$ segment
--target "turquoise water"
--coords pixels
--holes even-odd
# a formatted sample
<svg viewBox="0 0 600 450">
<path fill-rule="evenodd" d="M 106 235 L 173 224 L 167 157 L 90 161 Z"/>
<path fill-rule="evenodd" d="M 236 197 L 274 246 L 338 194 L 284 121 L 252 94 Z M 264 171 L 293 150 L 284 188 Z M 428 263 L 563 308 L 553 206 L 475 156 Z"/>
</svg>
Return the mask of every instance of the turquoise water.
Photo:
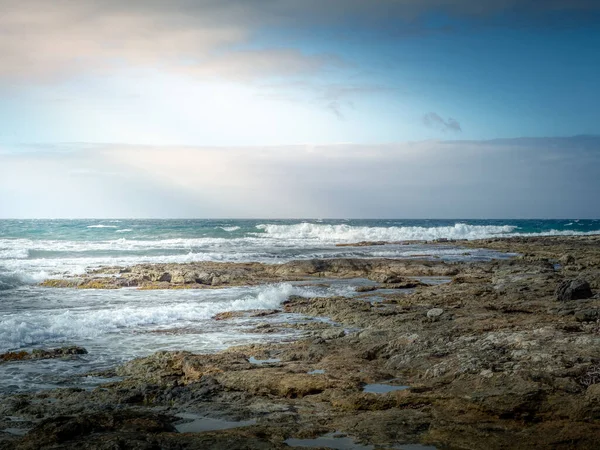
<svg viewBox="0 0 600 450">
<path fill-rule="evenodd" d="M 576 234 L 600 232 L 600 221 L 592 220 L 304 220 L 89 220 L 0 220 L 0 290 L 7 289 L 19 284 L 39 282 L 46 278 L 83 273 L 86 269 L 107 265 L 127 265 L 144 262 L 255 261 L 278 263 L 296 259 L 340 257 L 406 257 L 426 255 L 450 259 L 461 259 L 463 251 L 446 247 L 437 249 L 416 244 L 406 246 L 392 245 L 367 248 L 336 247 L 337 244 L 365 241 L 418 241 L 440 239 L 473 239 L 524 234 Z M 475 252 L 468 256 L 472 259 L 487 258 L 488 254 Z"/>
<path fill-rule="evenodd" d="M 241 220 L 167 219 L 137 220 L 118 219 L 108 220 L 88 219 L 84 220 L 0 220 L 0 238 L 53 239 L 59 240 L 94 241 L 119 238 L 149 240 L 205 237 L 231 239 L 243 237 L 257 237 L 262 235 L 275 233 L 283 236 L 287 230 L 292 238 L 292 233 L 299 230 L 301 224 L 314 225 L 313 229 L 305 226 L 302 230 L 302 236 L 325 238 L 329 232 L 331 239 L 343 239 L 346 235 L 359 234 L 369 235 L 386 234 L 382 229 L 392 229 L 389 235 L 398 239 L 405 238 L 428 238 L 438 229 L 449 237 L 472 239 L 486 237 L 493 235 L 514 233 L 527 234 L 535 233 L 570 234 L 600 232 L 600 220 L 437 220 L 431 219 L 419 220 Z M 467 226 L 452 230 L 459 223 Z M 336 231 L 329 227 L 340 227 Z M 272 229 L 268 226 L 279 227 Z"/>
<path fill-rule="evenodd" d="M 527 234 L 563 234 L 600 233 L 600 221 L 546 221 L 348 220 L 73 220 L 0 220 L 0 351 L 78 345 L 88 348 L 89 354 L 71 360 L 33 361 L 0 365 L 0 393 L 74 385 L 87 386 L 97 381 L 82 376 L 89 371 L 106 369 L 131 358 L 169 349 L 211 352 L 233 345 L 294 338 L 293 331 L 263 335 L 249 332 L 259 322 L 305 320 L 292 315 L 229 321 L 213 321 L 212 315 L 225 311 L 278 308 L 289 295 L 313 296 L 354 295 L 354 289 L 346 283 L 332 283 L 328 286 L 312 286 L 308 283 L 285 283 L 267 286 L 242 287 L 213 290 L 140 291 L 134 289 L 104 290 L 50 289 L 38 286 L 43 279 L 78 275 L 91 268 L 140 263 L 210 261 L 259 261 L 276 264 L 295 259 L 344 257 L 437 258 L 449 261 L 482 260 L 508 256 L 488 250 L 464 249 L 459 245 L 424 245 L 420 242 L 363 247 L 341 247 L 336 244 L 369 241 L 407 242 L 440 239 L 472 239 Z"/>
</svg>

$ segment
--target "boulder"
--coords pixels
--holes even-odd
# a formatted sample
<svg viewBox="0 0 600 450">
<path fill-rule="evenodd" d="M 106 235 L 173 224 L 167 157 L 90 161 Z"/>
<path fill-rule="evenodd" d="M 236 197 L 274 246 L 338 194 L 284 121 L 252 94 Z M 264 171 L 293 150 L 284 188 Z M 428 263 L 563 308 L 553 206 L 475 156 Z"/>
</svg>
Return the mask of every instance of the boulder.
<svg viewBox="0 0 600 450">
<path fill-rule="evenodd" d="M 437 320 L 444 312 L 444 310 L 440 308 L 434 308 L 427 311 L 427 317 L 432 320 Z"/>
<path fill-rule="evenodd" d="M 593 296 L 589 283 L 587 281 L 579 279 L 572 280 L 566 280 L 560 283 L 556 289 L 555 294 L 557 301 L 566 301 L 583 299 L 587 299 Z"/>
</svg>

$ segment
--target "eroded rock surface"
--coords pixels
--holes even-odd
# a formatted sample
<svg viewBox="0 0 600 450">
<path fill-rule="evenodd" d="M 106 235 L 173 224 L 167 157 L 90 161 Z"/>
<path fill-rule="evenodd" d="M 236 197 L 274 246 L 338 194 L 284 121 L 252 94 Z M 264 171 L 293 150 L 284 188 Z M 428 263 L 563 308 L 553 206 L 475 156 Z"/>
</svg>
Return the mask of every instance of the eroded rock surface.
<svg viewBox="0 0 600 450">
<path fill-rule="evenodd" d="M 318 277 L 333 278 L 349 278 L 364 277 L 382 283 L 405 283 L 420 284 L 414 280 L 408 282 L 404 277 L 417 276 L 452 276 L 460 272 L 456 264 L 440 261 L 377 259 L 317 259 L 302 261 L 293 261 L 282 264 L 202 262 L 179 264 L 142 264 L 129 267 L 111 267 L 95 270 L 82 277 L 62 279 L 48 279 L 41 284 L 47 287 L 64 288 L 73 287 L 83 289 L 113 289 L 125 287 L 138 287 L 142 289 L 195 289 L 246 285 L 301 280 Z"/>
<path fill-rule="evenodd" d="M 417 286 L 411 294 L 385 291 L 383 302 L 373 303 L 342 297 L 309 299 L 292 296 L 282 306 L 282 311 L 329 318 L 333 321 L 306 330 L 306 337 L 294 343 L 244 346 L 205 356 L 184 352 L 161 352 L 128 362 L 115 371 L 125 379 L 92 390 L 66 389 L 7 397 L 0 402 L 0 429 L 10 429 L 17 417 L 21 427 L 32 429 L 24 438 L 6 433 L 0 436 L 0 448 L 39 449 L 111 448 L 168 449 L 221 448 L 284 449 L 287 438 L 310 439 L 335 431 L 351 436 L 355 442 L 381 449 L 414 442 L 448 449 L 596 449 L 600 438 L 600 299 L 596 297 L 556 302 L 556 288 L 577 279 L 586 280 L 593 295 L 600 290 L 600 243 L 596 237 L 580 238 L 524 238 L 488 241 L 485 245 L 523 255 L 512 260 L 450 265 L 441 263 L 340 260 L 336 262 L 306 261 L 281 266 L 239 265 L 229 280 L 278 280 L 310 275 L 331 277 L 386 276 L 451 275 L 453 282 L 435 286 Z M 254 424 L 237 428 L 196 433 L 177 433 L 172 426 L 182 412 L 232 421 L 255 420 Z M 131 280 L 143 273 L 170 274 L 172 280 L 151 283 L 173 283 L 176 267 L 162 264 L 158 267 L 132 268 Z M 363 392 L 364 385 L 373 383 L 404 385 L 410 388 L 381 394 Z M 222 273 L 205 265 L 206 272 L 222 278 Z M 251 364 L 250 358 L 273 361 L 267 364 Z M 275 309 L 264 314 L 280 314 Z"/>
</svg>

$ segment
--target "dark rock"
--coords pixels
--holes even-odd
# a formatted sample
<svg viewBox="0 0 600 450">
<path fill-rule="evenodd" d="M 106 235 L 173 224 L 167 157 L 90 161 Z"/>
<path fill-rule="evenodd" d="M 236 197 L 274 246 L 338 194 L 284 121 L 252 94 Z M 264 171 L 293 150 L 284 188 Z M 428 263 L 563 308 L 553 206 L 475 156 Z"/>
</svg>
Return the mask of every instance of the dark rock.
<svg viewBox="0 0 600 450">
<path fill-rule="evenodd" d="M 587 281 L 579 279 L 567 280 L 560 283 L 555 292 L 556 299 L 559 301 L 566 301 L 583 299 L 587 299 L 593 296 L 589 283 Z"/>
<path fill-rule="evenodd" d="M 166 272 L 161 275 L 160 276 L 157 281 L 162 282 L 170 282 L 172 278 L 171 274 L 167 272 Z"/>
<path fill-rule="evenodd" d="M 129 433 L 134 437 L 139 434 L 141 438 L 150 434 L 164 432 L 175 432 L 176 430 L 171 423 L 173 419 L 166 416 L 143 412 L 124 411 L 112 413 L 88 414 L 76 416 L 64 416 L 54 417 L 43 421 L 30 432 L 23 443 L 22 448 L 48 448 L 54 445 L 70 443 L 69 448 L 82 448 L 87 436 L 97 433 L 112 433 L 116 432 Z M 78 447 L 80 443 L 82 447 Z"/>
<path fill-rule="evenodd" d="M 376 286 L 357 286 L 355 289 L 355 291 L 360 293 L 365 292 L 369 292 L 377 290 L 379 288 Z"/>
<path fill-rule="evenodd" d="M 589 309 L 585 310 L 579 311 L 575 313 L 575 319 L 580 322 L 593 322 L 599 319 L 600 319 L 600 309 Z"/>
<path fill-rule="evenodd" d="M 72 346 L 70 347 L 65 347 L 53 349 L 35 349 L 31 351 L 31 353 L 25 351 L 11 352 L 0 354 L 0 362 L 40 359 L 49 359 L 65 357 L 73 355 L 80 355 L 88 353 L 86 349 L 82 347 Z"/>
</svg>

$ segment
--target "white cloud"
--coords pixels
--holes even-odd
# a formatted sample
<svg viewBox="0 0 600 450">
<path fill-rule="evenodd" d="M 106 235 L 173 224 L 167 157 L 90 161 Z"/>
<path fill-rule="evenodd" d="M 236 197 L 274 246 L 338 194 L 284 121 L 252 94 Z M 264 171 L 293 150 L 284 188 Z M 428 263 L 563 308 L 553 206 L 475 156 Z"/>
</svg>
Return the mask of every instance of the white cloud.
<svg viewBox="0 0 600 450">
<path fill-rule="evenodd" d="M 295 48 L 274 48 L 257 51 L 240 51 L 252 41 L 256 33 L 266 27 L 299 27 L 309 25 L 332 25 L 353 17 L 353 23 L 372 29 L 382 19 L 414 25 L 416 16 L 431 11 L 482 16 L 509 8 L 527 13 L 557 10 L 599 10 L 600 6 L 592 0 L 556 0 L 541 2 L 533 0 L 492 0 L 485 2 L 477 0 L 276 0 L 128 0 L 76 0 L 0 0 L 0 76 L 18 80 L 49 80 L 83 72 L 92 73 L 124 67 L 152 67 L 167 70 L 189 70 L 197 75 L 247 77 L 270 75 L 284 75 L 318 69 L 338 61 L 325 55 L 306 54 Z"/>
<path fill-rule="evenodd" d="M 347 144 L 258 147 L 199 147 L 90 146 L 80 151 L 55 153 L 47 149 L 38 153 L 0 155 L 0 216 L 128 217 L 472 217 L 599 217 L 598 199 L 600 187 L 596 174 L 600 171 L 600 138 L 565 138 L 551 140 L 545 139 L 485 141 L 431 141 L 368 146 Z M 91 176 L 91 171 L 104 175 Z M 87 169 L 90 176 L 82 176 Z"/>
</svg>

